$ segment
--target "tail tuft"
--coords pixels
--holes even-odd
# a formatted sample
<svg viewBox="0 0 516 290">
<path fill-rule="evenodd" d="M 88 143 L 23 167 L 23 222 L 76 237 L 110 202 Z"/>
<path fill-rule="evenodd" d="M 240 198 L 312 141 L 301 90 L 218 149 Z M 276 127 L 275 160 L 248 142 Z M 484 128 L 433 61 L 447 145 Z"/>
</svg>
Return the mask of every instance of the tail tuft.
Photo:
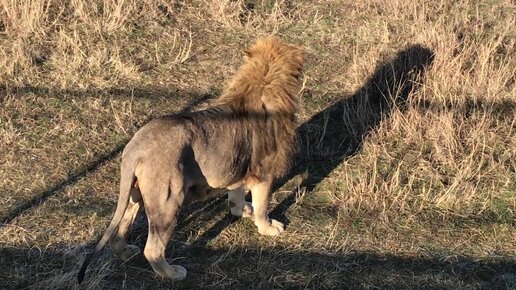
<svg viewBox="0 0 516 290">
<path fill-rule="evenodd" d="M 86 270 L 92 258 L 94 253 L 89 253 L 86 257 L 81 267 L 77 276 L 77 280 L 80 285 L 84 279 Z"/>
</svg>

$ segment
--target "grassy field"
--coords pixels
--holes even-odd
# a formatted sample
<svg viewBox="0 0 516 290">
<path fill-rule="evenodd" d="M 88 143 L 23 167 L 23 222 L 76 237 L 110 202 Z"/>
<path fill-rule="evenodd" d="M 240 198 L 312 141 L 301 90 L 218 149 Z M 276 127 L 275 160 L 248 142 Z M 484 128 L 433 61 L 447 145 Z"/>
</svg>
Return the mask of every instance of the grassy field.
<svg viewBox="0 0 516 290">
<path fill-rule="evenodd" d="M 393 288 L 516 289 L 516 42 L 515 3 L 509 0 L 469 1 L 368 0 L 362 1 L 298 1 L 240 0 L 168 1 L 4 0 L 0 2 L 0 289 L 40 288 L 63 289 L 259 288 Z M 231 218 L 224 197 L 183 209 L 177 230 L 168 246 L 168 260 L 183 265 L 189 272 L 185 281 L 174 283 L 160 280 L 141 256 L 124 264 L 107 250 L 90 266 L 82 286 L 75 283 L 79 266 L 109 222 L 117 201 L 120 151 L 138 128 L 153 117 L 209 105 L 241 62 L 243 50 L 258 37 L 272 34 L 303 48 L 306 54 L 299 133 L 299 151 L 292 171 L 278 183 L 270 208 L 271 216 L 288 224 L 286 233 L 276 238 L 260 237 L 251 221 Z M 128 239 L 143 248 L 146 237 L 146 219 L 140 215 Z"/>
</svg>

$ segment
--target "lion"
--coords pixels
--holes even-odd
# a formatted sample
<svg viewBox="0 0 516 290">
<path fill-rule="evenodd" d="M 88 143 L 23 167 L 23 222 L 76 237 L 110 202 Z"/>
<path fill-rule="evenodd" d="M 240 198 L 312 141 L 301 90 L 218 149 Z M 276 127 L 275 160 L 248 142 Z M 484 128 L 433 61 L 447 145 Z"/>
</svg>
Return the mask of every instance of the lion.
<svg viewBox="0 0 516 290">
<path fill-rule="evenodd" d="M 302 53 L 300 48 L 286 44 L 274 36 L 259 39 L 245 53 L 244 62 L 235 75 L 229 82 L 219 98 L 211 105 L 203 110 L 160 117 L 151 121 L 138 130 L 122 151 L 120 189 L 116 211 L 104 234 L 92 252 L 87 255 L 78 274 L 78 282 L 82 282 L 88 264 L 109 242 L 113 253 L 125 261 L 139 253 L 139 247 L 125 243 L 125 235 L 143 204 L 148 220 L 148 237 L 143 253 L 155 272 L 163 278 L 178 281 L 186 278 L 187 270 L 182 266 L 168 264 L 165 258 L 165 250 L 177 222 L 177 217 L 181 208 L 191 203 L 227 193 L 231 213 L 236 216 L 251 217 L 260 235 L 276 236 L 284 232 L 284 224 L 268 217 L 267 209 L 274 180 L 284 175 L 289 168 L 295 148 L 296 115 L 299 109 L 298 95 L 301 89 Z M 251 203 L 245 201 L 245 195 L 250 191 L 252 199 Z"/>
</svg>

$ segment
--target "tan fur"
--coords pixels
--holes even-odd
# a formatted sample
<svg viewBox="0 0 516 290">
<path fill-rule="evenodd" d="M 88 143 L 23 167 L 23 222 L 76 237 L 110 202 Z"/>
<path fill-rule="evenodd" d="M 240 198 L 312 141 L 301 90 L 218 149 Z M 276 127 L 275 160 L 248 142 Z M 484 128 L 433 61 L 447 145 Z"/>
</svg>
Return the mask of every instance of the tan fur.
<svg viewBox="0 0 516 290">
<path fill-rule="evenodd" d="M 186 269 L 177 265 L 169 265 L 165 259 L 165 249 L 177 221 L 177 215 L 181 207 L 193 202 L 230 191 L 228 195 L 232 214 L 252 218 L 260 234 L 274 236 L 284 231 L 284 225 L 268 217 L 267 208 L 273 181 L 286 172 L 293 154 L 297 112 L 299 107 L 298 98 L 302 60 L 300 49 L 285 44 L 275 37 L 268 37 L 259 40 L 246 51 L 244 63 L 229 83 L 223 93 L 210 108 L 201 111 L 157 118 L 140 129 L 126 146 L 122 155 L 120 193 L 117 208 L 109 226 L 93 252 L 86 257 L 77 279 L 82 282 L 88 262 L 110 241 L 113 252 L 125 260 L 138 253 L 138 248 L 126 244 L 125 235 L 142 204 L 145 208 L 149 225 L 149 232 L 144 254 L 156 273 L 167 279 L 180 280 L 186 276 Z M 252 204 L 245 202 L 244 195 L 249 190 L 252 196 Z"/>
</svg>

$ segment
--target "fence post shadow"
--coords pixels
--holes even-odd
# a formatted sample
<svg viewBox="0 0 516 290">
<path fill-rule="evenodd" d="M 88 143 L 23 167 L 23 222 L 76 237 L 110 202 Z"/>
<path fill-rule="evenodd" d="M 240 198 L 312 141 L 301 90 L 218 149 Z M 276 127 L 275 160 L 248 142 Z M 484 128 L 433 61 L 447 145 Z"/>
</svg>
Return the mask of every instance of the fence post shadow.
<svg viewBox="0 0 516 290">
<path fill-rule="evenodd" d="M 399 108 L 403 110 L 412 91 L 417 89 L 426 68 L 433 62 L 434 54 L 431 50 L 418 44 L 409 47 L 397 53 L 394 58 L 378 66 L 373 74 L 362 87 L 351 96 L 340 96 L 334 104 L 313 116 L 298 127 L 297 132 L 299 146 L 292 169 L 286 176 L 275 183 L 273 191 L 275 191 L 297 176 L 302 176 L 302 181 L 268 214 L 276 219 L 288 224 L 285 213 L 296 200 L 296 191 L 301 188 L 305 188 L 309 192 L 347 158 L 359 151 L 362 145 L 362 139 L 384 119 L 388 118 L 394 108 Z M 219 221 L 198 238 L 191 247 L 203 247 L 211 240 L 218 236 L 223 229 L 237 220 L 228 213 L 224 218 Z M 219 198 L 217 204 L 223 203 L 223 198 Z"/>
</svg>

